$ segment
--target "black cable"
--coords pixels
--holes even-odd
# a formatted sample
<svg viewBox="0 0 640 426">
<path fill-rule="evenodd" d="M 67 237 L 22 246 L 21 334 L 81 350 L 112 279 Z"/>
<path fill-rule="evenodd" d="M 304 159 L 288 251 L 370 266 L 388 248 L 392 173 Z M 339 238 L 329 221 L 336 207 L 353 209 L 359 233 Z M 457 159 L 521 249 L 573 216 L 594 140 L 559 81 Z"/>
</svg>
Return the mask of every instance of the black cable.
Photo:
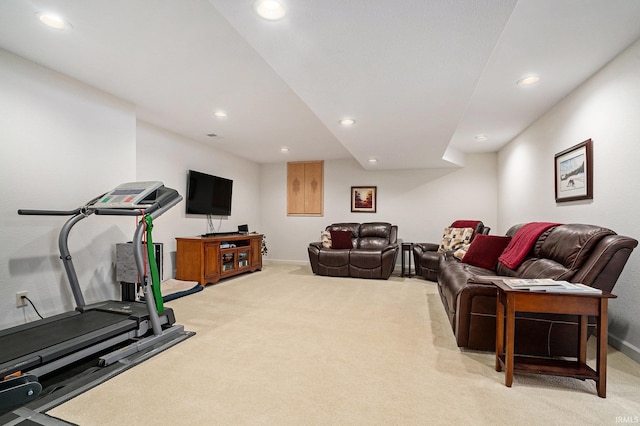
<svg viewBox="0 0 640 426">
<path fill-rule="evenodd" d="M 23 298 L 27 300 L 31 305 L 37 314 L 41 319 L 45 319 L 44 318 L 39 312 L 31 300 L 26 296 L 20 296 Z"/>
</svg>

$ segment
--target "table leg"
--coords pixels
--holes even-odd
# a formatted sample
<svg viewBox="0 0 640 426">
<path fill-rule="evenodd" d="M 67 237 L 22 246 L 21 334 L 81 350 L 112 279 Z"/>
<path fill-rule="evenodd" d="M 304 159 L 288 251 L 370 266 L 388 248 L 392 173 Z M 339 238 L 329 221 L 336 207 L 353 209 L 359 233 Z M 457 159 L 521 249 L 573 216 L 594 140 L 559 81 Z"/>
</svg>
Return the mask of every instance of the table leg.
<svg viewBox="0 0 640 426">
<path fill-rule="evenodd" d="M 599 397 L 606 398 L 607 355 L 607 348 L 608 324 L 607 315 L 608 299 L 604 298 L 600 298 L 600 312 L 597 321 L 597 373 L 598 377 L 597 384 L 597 392 Z"/>
<path fill-rule="evenodd" d="M 578 361 L 579 365 L 586 365 L 586 354 L 587 348 L 586 350 L 588 335 L 587 336 L 588 326 L 588 315 L 581 315 L 579 321 L 579 334 Z"/>
<path fill-rule="evenodd" d="M 504 352 L 504 293 L 499 289 L 497 290 L 496 307 L 496 349 L 495 368 L 498 372 L 502 371 L 502 367 L 500 359 Z"/>
<path fill-rule="evenodd" d="M 510 294 L 506 294 L 506 336 L 505 343 L 506 347 L 505 356 L 505 384 L 507 387 L 511 387 L 513 381 L 514 367 L 514 352 L 515 330 L 515 308 L 514 297 Z"/>
</svg>

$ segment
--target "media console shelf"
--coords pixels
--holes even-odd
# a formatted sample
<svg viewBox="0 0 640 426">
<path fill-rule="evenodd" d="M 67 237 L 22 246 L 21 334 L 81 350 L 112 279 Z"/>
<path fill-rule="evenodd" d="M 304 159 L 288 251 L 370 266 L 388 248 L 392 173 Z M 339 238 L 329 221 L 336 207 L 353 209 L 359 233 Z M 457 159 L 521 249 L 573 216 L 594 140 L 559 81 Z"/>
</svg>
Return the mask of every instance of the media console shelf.
<svg viewBox="0 0 640 426">
<path fill-rule="evenodd" d="M 262 269 L 262 234 L 233 234 L 229 235 L 202 237 L 183 237 L 176 238 L 177 245 L 176 260 L 176 278 L 179 280 L 196 281 L 203 286 L 209 283 L 215 283 L 224 278 L 246 272 L 251 272 Z"/>
</svg>

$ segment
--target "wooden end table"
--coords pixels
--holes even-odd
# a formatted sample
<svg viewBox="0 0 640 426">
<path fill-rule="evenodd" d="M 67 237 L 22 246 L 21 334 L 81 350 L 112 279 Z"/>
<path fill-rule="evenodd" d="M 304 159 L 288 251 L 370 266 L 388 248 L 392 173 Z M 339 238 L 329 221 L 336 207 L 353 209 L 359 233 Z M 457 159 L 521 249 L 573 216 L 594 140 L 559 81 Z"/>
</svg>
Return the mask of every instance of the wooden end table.
<svg viewBox="0 0 640 426">
<path fill-rule="evenodd" d="M 514 372 L 545 374 L 595 380 L 598 397 L 606 398 L 607 336 L 607 314 L 608 300 L 617 296 L 605 292 L 601 294 L 579 293 L 558 293 L 512 289 L 501 280 L 491 280 L 497 286 L 496 321 L 496 371 L 505 370 L 505 385 L 511 388 Z M 515 312 L 552 313 L 580 316 L 578 354 L 577 360 L 555 359 L 524 356 L 514 356 L 515 322 Z M 596 316 L 597 344 L 596 369 L 589 367 L 586 362 L 586 352 L 588 316 Z"/>
</svg>

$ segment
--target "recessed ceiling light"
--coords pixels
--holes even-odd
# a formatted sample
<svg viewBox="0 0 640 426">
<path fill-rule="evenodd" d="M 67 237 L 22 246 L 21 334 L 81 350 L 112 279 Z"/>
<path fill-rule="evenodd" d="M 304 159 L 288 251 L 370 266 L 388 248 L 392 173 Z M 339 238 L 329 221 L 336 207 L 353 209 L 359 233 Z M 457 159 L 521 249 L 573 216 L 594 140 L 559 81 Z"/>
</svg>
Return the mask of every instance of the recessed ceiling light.
<svg viewBox="0 0 640 426">
<path fill-rule="evenodd" d="M 285 147 L 281 147 L 280 150 L 283 153 L 285 153 L 289 152 L 289 148 Z"/>
<path fill-rule="evenodd" d="M 278 1 L 274 0 L 261 0 L 256 3 L 255 9 L 259 16 L 265 19 L 270 20 L 278 20 L 284 17 L 286 13 L 284 6 Z"/>
<path fill-rule="evenodd" d="M 536 75 L 529 75 L 524 77 L 517 81 L 518 86 L 528 86 L 532 85 L 536 83 L 540 80 L 540 77 Z"/>
<path fill-rule="evenodd" d="M 227 117 L 227 113 L 223 111 L 216 111 L 215 113 L 214 111 L 214 116 L 218 117 L 219 118 L 225 118 Z"/>
<path fill-rule="evenodd" d="M 70 27 L 69 23 L 59 16 L 52 14 L 44 13 L 39 15 L 40 21 L 46 25 L 52 28 L 62 30 Z"/>
<path fill-rule="evenodd" d="M 379 161 L 375 158 L 371 158 L 367 161 L 370 163 L 374 164 L 378 162 Z"/>
<path fill-rule="evenodd" d="M 339 120 L 339 123 L 343 125 L 348 126 L 355 124 L 356 121 L 354 119 L 346 118 L 348 119 L 343 119 Z"/>
<path fill-rule="evenodd" d="M 484 134 L 481 134 L 474 136 L 474 139 L 478 141 L 484 141 L 488 140 L 488 136 Z"/>
</svg>

